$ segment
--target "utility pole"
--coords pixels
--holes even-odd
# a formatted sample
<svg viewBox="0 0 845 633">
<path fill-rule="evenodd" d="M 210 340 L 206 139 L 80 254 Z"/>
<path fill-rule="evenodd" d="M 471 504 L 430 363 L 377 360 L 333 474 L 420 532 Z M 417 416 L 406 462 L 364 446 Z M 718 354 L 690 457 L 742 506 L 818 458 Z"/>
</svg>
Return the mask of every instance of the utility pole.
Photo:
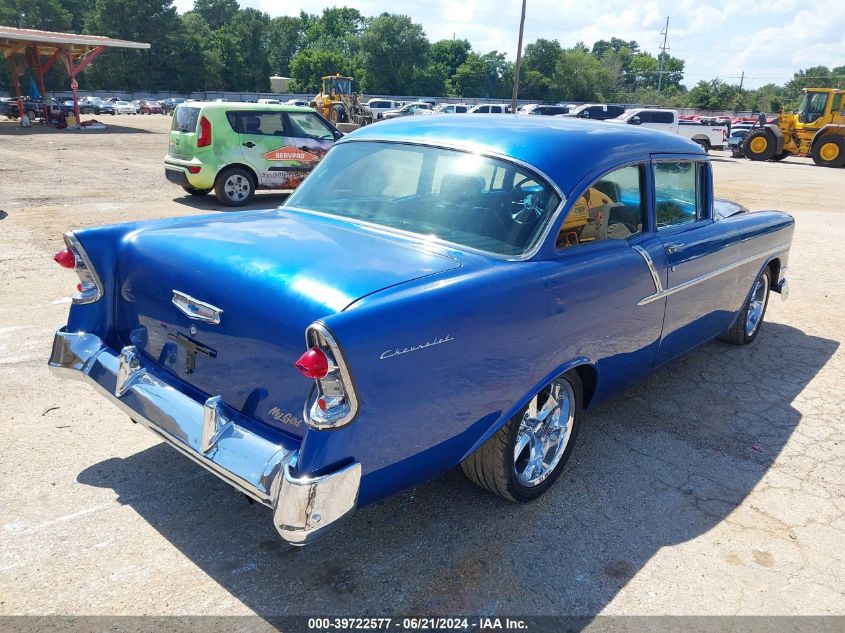
<svg viewBox="0 0 845 633">
<path fill-rule="evenodd" d="M 741 78 L 739 86 L 739 91 L 741 92 L 743 87 L 744 79 L 744 71 L 742 71 L 741 76 Z"/>
<path fill-rule="evenodd" d="M 662 88 L 662 82 L 664 63 L 664 59 L 666 55 L 669 20 L 669 16 L 667 16 L 665 27 L 661 34 L 663 37 L 663 43 L 661 47 L 661 51 L 659 63 L 657 92 L 660 93 Z"/>
<path fill-rule="evenodd" d="M 518 47 L 514 71 L 512 98 L 512 113 L 517 113 L 517 102 L 521 64 L 522 60 L 522 50 L 523 36 L 526 8 L 526 0 L 522 0 L 522 7 L 518 41 Z"/>
</svg>

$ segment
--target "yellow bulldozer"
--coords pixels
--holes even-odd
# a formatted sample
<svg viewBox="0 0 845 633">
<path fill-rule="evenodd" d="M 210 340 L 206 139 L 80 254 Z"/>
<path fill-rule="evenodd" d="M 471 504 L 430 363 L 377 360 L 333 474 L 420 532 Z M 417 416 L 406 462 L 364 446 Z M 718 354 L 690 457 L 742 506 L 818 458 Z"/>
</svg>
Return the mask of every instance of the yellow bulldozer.
<svg viewBox="0 0 845 633">
<path fill-rule="evenodd" d="M 817 165 L 829 167 L 842 167 L 845 163 L 845 90 L 830 88 L 806 88 L 797 113 L 781 113 L 777 124 L 768 124 L 752 131 L 743 139 L 743 149 L 746 156 L 755 161 L 780 160 L 788 156 L 810 156 Z"/>
<path fill-rule="evenodd" d="M 334 123 L 351 123 L 361 126 L 373 123 L 373 113 L 367 106 L 360 102 L 358 93 L 352 91 L 353 78 L 337 75 L 321 77 L 321 92 L 311 101 L 310 106 L 316 110 L 323 116 Z"/>
</svg>

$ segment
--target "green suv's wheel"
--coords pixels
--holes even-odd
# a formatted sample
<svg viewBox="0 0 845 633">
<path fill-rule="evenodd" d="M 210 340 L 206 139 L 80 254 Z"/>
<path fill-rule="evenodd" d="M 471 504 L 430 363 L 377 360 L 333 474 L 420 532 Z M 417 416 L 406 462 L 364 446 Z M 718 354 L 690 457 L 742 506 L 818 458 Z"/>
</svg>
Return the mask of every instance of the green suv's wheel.
<svg viewBox="0 0 845 633">
<path fill-rule="evenodd" d="M 218 199 L 224 204 L 228 206 L 241 206 L 247 204 L 253 198 L 255 191 L 255 183 L 251 174 L 239 167 L 231 167 L 224 170 L 218 175 L 215 186 L 215 192 Z"/>
<path fill-rule="evenodd" d="M 818 165 L 828 167 L 840 167 L 845 165 L 845 137 L 829 134 L 817 140 L 814 146 L 811 155 L 814 161 Z"/>
<path fill-rule="evenodd" d="M 743 141 L 745 155 L 750 159 L 756 161 L 767 161 L 774 157 L 776 150 L 776 143 L 773 135 L 768 129 L 758 129 L 747 135 Z"/>
</svg>

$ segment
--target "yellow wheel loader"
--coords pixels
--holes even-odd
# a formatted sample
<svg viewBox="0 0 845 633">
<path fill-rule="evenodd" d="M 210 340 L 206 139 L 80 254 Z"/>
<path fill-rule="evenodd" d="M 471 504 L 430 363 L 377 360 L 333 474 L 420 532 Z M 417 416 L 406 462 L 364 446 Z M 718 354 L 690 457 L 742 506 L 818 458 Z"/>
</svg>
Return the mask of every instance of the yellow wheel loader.
<svg viewBox="0 0 845 633">
<path fill-rule="evenodd" d="M 778 124 L 768 124 L 750 132 L 743 140 L 743 151 L 748 158 L 758 161 L 771 160 L 781 160 L 787 156 L 810 156 L 817 165 L 829 167 L 840 167 L 845 165 L 845 90 L 828 88 L 807 88 L 797 113 L 781 113 Z"/>
<path fill-rule="evenodd" d="M 351 123 L 362 126 L 373 122 L 373 113 L 368 107 L 360 102 L 358 93 L 352 92 L 352 86 L 353 78 L 337 75 L 321 77 L 321 92 L 311 101 L 310 106 L 316 110 L 323 116 L 335 124 L 342 123 Z"/>
</svg>

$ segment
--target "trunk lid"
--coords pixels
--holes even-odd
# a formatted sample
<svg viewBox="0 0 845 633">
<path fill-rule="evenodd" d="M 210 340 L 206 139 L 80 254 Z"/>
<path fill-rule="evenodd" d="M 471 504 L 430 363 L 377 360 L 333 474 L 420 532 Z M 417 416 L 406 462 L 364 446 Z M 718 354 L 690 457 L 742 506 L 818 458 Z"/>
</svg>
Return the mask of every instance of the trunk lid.
<svg viewBox="0 0 845 633">
<path fill-rule="evenodd" d="M 427 251 L 415 243 L 328 218 L 284 211 L 261 211 L 193 219 L 135 233 L 126 240 L 118 265 L 117 326 L 122 345 L 136 345 L 148 360 L 206 396 L 222 395 L 229 407 L 298 436 L 303 435 L 302 410 L 313 383 L 292 366 L 305 349 L 304 331 L 312 321 L 343 310 L 357 299 L 390 286 L 456 268 L 461 264 L 452 257 Z"/>
</svg>

